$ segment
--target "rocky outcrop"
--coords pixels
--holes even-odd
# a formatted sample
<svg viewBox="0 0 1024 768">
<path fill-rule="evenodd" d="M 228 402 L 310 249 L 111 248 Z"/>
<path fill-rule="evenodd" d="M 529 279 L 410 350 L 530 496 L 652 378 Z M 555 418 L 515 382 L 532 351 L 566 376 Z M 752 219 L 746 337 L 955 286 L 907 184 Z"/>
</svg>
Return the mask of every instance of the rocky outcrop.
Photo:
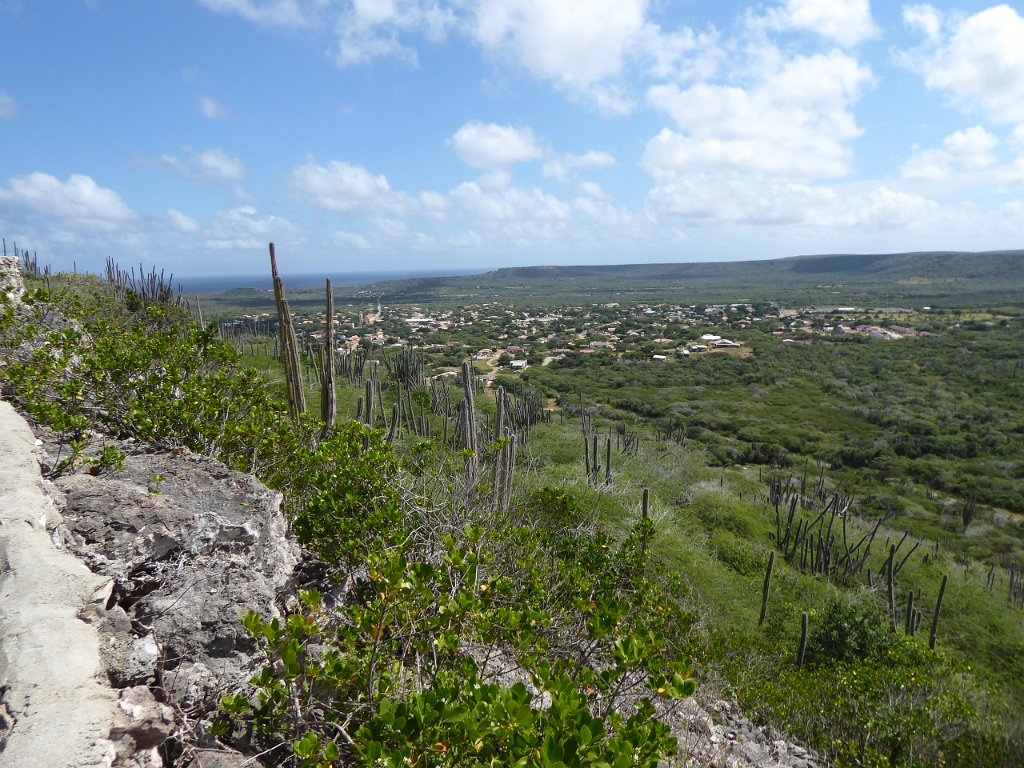
<svg viewBox="0 0 1024 768">
<path fill-rule="evenodd" d="M 0 696 L 1 700 L 0 763 L 15 768 L 42 766 L 113 766 L 119 755 L 112 740 L 107 737 L 118 714 L 118 693 L 102 682 L 98 635 L 90 608 L 103 603 L 112 583 L 93 573 L 70 554 L 54 549 L 47 531 L 59 519 L 51 501 L 43 492 L 33 454 L 34 438 L 24 422 L 7 403 L 0 402 Z"/>
<path fill-rule="evenodd" d="M 714 699 L 702 705 L 695 697 L 683 702 L 669 721 L 677 738 L 682 766 L 716 766 L 724 768 L 818 768 L 819 764 L 815 755 L 806 749 L 765 728 L 759 727 L 743 716 L 734 705 L 727 701 Z"/>
<path fill-rule="evenodd" d="M 24 292 L 24 283 L 21 275 L 19 258 L 14 257 L 4 256 L 0 256 L 0 293 L 5 294 L 10 300 L 18 300 Z"/>
<path fill-rule="evenodd" d="M 50 483 L 41 482 L 36 456 L 45 467 L 55 465 L 58 448 L 42 430 L 37 441 L 10 406 L 2 402 L 4 437 L 14 433 L 17 442 L 0 447 L 0 457 L 21 456 L 16 476 L 0 467 L 3 510 L 20 510 L 18 519 L 4 519 L 0 529 L 0 690 L 0 766 L 15 768 L 44 766 L 175 766 L 240 765 L 241 757 L 227 753 L 205 734 L 221 697 L 242 689 L 262 664 L 240 620 L 248 610 L 275 616 L 277 599 L 291 579 L 299 554 L 280 511 L 281 498 L 250 476 L 228 470 L 215 461 L 182 450 L 162 451 L 120 443 L 127 455 L 123 472 L 69 474 Z M 60 607 L 50 607 L 50 597 L 59 598 Z"/>
</svg>

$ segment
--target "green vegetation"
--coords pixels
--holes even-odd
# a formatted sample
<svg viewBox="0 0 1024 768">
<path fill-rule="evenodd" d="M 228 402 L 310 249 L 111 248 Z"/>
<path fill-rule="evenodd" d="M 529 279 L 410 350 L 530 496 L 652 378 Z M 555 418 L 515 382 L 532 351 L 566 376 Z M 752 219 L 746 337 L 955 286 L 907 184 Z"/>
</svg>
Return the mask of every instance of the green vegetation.
<svg viewBox="0 0 1024 768">
<path fill-rule="evenodd" d="M 389 304 L 431 304 L 456 307 L 495 301 L 525 307 L 569 306 L 593 302 L 620 302 L 624 303 L 774 301 L 795 305 L 841 306 L 855 304 L 950 307 L 977 306 L 1020 306 L 1024 290 L 1024 250 L 976 253 L 935 252 L 871 255 L 832 255 L 721 263 L 640 264 L 605 266 L 553 266 L 506 268 L 478 275 L 400 280 L 359 287 L 338 286 L 338 303 L 377 301 L 380 296 Z M 216 311 L 254 311 L 268 306 L 267 293 L 244 289 L 213 297 L 210 306 Z M 299 291 L 289 301 L 299 311 L 321 305 L 320 291 Z"/>
<path fill-rule="evenodd" d="M 695 687 L 677 641 L 689 622 L 671 585 L 644 553 L 650 525 L 639 524 L 620 541 L 601 533 L 571 496 L 549 490 L 495 518 L 489 488 L 451 467 L 460 459 L 420 442 L 411 453 L 410 469 L 435 486 L 430 496 L 416 495 L 414 479 L 404 495 L 401 463 L 381 431 L 350 421 L 322 434 L 312 418 L 287 418 L 287 407 L 232 350 L 166 303 L 119 305 L 100 286 L 76 284 L 55 292 L 39 289 L 26 294 L 24 311 L 5 302 L 0 331 L 6 358 L 2 390 L 40 423 L 58 432 L 72 453 L 52 473 L 73 471 L 106 450 L 90 443 L 90 427 L 101 426 L 119 436 L 189 447 L 259 474 L 273 487 L 283 489 L 298 539 L 329 566 L 332 581 L 346 588 L 347 598 L 329 607 L 315 591 L 302 594 L 301 607 L 283 622 L 249 615 L 245 626 L 266 651 L 267 667 L 253 682 L 255 695 L 228 697 L 216 736 L 231 738 L 233 717 L 250 717 L 261 739 L 289 744 L 295 765 L 326 766 L 340 760 L 352 765 L 479 765 L 652 767 L 675 751 L 675 741 L 655 713 L 654 702 L 689 697 Z M 520 678 L 509 687 L 494 682 L 496 654 L 503 674 Z"/>
<path fill-rule="evenodd" d="M 540 319 L 486 305 L 428 318 L 415 328 L 399 315 L 350 327 L 363 338 L 338 360 L 338 425 L 326 430 L 312 415 L 289 417 L 271 321 L 251 317 L 199 328 L 168 302 L 112 297 L 103 284 L 54 280 L 56 289 L 31 291 L 22 310 L 4 304 L 0 329 L 2 394 L 63 437 L 68 452 L 51 472 L 116 471 L 120 457 L 89 429 L 202 451 L 283 491 L 295 535 L 328 570 L 328 588 L 305 592 L 284 620 L 248 615 L 245 625 L 267 658 L 250 691 L 226 698 L 215 736 L 239 744 L 250 726 L 281 763 L 306 766 L 385 765 L 654 766 L 674 753 L 674 738 L 658 718 L 695 686 L 735 700 L 757 721 L 775 726 L 839 766 L 1017 766 L 1024 760 L 1020 707 L 1024 702 L 1021 493 L 1021 316 L 1010 309 L 786 315 L 772 305 L 556 307 Z M 493 353 L 476 365 L 527 358 L 526 370 L 501 369 L 490 388 L 466 365 L 452 386 L 430 374 L 453 368 L 486 346 Z M 307 400 L 316 396 L 320 321 L 298 314 Z M 886 341 L 825 329 L 854 323 L 911 329 Z M 680 350 L 724 329 L 743 346 L 684 356 Z M 869 283 L 899 261 L 837 262 Z M 386 347 L 398 334 L 423 344 L 418 353 Z M 832 274 L 809 258 L 800 269 L 812 275 Z"/>
</svg>

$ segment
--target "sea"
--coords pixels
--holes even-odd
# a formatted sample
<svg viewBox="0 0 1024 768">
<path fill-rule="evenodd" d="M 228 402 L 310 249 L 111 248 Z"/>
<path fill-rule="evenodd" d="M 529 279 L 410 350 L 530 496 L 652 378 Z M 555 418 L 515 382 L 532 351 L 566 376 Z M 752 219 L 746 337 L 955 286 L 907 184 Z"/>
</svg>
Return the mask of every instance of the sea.
<svg viewBox="0 0 1024 768">
<path fill-rule="evenodd" d="M 282 274 L 282 279 L 286 288 L 295 290 L 322 287 L 326 277 L 331 277 L 335 286 L 366 285 L 386 281 L 436 277 L 449 277 L 481 274 L 488 270 L 480 269 L 447 269 L 443 270 L 412 270 L 334 273 Z M 176 291 L 180 284 L 183 293 L 187 294 L 220 293 L 236 289 L 253 289 L 271 291 L 274 285 L 269 273 L 257 275 L 181 277 L 173 276 L 172 283 Z"/>
</svg>

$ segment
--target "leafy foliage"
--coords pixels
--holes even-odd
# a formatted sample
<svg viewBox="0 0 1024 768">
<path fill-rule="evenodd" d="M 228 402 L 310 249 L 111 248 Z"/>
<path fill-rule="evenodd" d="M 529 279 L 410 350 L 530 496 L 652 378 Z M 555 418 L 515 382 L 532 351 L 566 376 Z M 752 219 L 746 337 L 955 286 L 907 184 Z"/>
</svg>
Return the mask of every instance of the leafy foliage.
<svg viewBox="0 0 1024 768">
<path fill-rule="evenodd" d="M 263 740 L 288 742 L 295 765 L 328 766 L 340 759 L 362 765 L 421 765 L 652 766 L 675 751 L 675 742 L 654 705 L 693 694 L 692 668 L 665 637 L 682 635 L 692 618 L 673 597 L 674 586 L 649 563 L 645 541 L 651 536 L 648 520 L 619 542 L 594 530 L 592 519 L 569 492 L 547 489 L 498 520 L 469 504 L 465 528 L 439 523 L 445 511 L 407 489 L 401 463 L 381 433 L 356 423 L 341 424 L 322 437 L 312 419 L 287 419 L 285 406 L 212 330 L 196 328 L 173 307 L 129 296 L 130 306 L 118 306 L 95 287 L 88 291 L 31 294 L 27 310 L 5 306 L 0 338 L 10 358 L 2 373 L 3 389 L 35 419 L 60 433 L 75 458 L 54 471 L 72 471 L 87 450 L 93 426 L 150 442 L 189 447 L 261 475 L 270 486 L 283 489 L 297 537 L 326 564 L 340 591 L 326 599 L 314 590 L 301 594 L 298 609 L 279 619 L 248 615 L 244 625 L 265 653 L 267 664 L 253 681 L 254 695 L 226 697 L 216 733 L 229 739 L 235 719 L 248 719 Z M 422 442 L 411 452 L 412 476 L 420 479 L 429 471 L 433 453 Z M 436 499 L 467 495 L 462 474 L 438 477 L 447 490 Z M 120 458 L 103 448 L 88 461 L 115 468 Z M 435 473 L 448 465 L 444 456 L 432 466 Z"/>
</svg>

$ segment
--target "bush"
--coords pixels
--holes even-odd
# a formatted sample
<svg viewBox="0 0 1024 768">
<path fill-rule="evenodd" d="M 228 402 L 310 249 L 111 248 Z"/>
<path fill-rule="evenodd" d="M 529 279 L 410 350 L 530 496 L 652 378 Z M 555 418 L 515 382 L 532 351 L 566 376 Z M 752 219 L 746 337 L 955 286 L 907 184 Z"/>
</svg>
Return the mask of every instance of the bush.
<svg viewBox="0 0 1024 768">
<path fill-rule="evenodd" d="M 815 617 L 808 640 L 807 661 L 812 663 L 863 661 L 885 657 L 886 652 L 895 641 L 896 637 L 878 610 L 876 606 L 849 602 L 841 597 L 833 596 L 828 602 L 824 611 Z"/>
</svg>

